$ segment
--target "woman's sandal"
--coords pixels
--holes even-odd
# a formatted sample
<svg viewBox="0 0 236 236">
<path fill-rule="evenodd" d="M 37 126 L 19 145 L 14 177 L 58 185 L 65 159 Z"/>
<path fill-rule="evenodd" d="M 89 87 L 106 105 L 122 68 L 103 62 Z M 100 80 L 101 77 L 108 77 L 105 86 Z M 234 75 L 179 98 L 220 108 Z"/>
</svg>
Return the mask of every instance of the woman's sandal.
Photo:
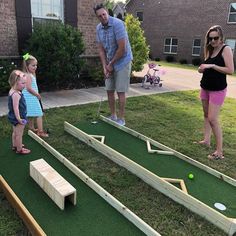
<svg viewBox="0 0 236 236">
<path fill-rule="evenodd" d="M 223 154 L 220 154 L 222 155 L 215 153 L 211 153 L 213 154 L 208 155 L 208 159 L 211 160 L 223 160 L 224 158 Z"/>
<path fill-rule="evenodd" d="M 17 147 L 12 146 L 12 151 L 16 151 L 17 149 Z M 26 145 L 22 144 L 22 148 L 26 147 L 24 146 Z"/>
<path fill-rule="evenodd" d="M 37 134 L 38 136 L 43 138 L 48 137 L 50 136 L 44 131 L 38 131 Z"/>
<path fill-rule="evenodd" d="M 24 148 L 23 148 L 19 151 L 16 150 L 16 154 L 25 155 L 29 154 L 31 151 L 31 150 Z"/>
</svg>

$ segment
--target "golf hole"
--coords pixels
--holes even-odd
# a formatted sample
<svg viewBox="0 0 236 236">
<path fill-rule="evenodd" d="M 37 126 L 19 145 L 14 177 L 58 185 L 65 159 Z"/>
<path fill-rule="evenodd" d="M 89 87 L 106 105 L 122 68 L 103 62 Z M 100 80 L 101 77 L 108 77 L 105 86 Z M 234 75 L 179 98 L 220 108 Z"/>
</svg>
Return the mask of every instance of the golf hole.
<svg viewBox="0 0 236 236">
<path fill-rule="evenodd" d="M 214 206 L 216 208 L 219 210 L 224 211 L 226 210 L 226 206 L 221 203 L 215 203 Z"/>
</svg>

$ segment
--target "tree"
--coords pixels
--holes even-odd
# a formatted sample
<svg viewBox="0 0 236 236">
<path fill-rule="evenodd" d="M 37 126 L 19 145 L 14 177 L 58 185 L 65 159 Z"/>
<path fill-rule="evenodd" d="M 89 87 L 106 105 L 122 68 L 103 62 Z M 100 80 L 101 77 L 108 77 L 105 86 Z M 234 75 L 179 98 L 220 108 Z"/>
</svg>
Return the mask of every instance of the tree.
<svg viewBox="0 0 236 236">
<path fill-rule="evenodd" d="M 106 9 L 113 9 L 113 7 L 114 7 L 116 3 L 115 4 L 114 0 L 106 0 L 104 3 L 104 7 L 105 5 Z"/>
<path fill-rule="evenodd" d="M 147 45 L 145 35 L 144 37 L 144 32 L 141 27 L 138 19 L 133 17 L 133 15 L 129 14 L 128 13 L 125 19 L 125 22 L 130 42 L 133 55 L 133 60 L 132 69 L 135 71 L 140 71 L 142 70 L 144 65 L 147 61 L 149 56 L 149 45 Z"/>
</svg>

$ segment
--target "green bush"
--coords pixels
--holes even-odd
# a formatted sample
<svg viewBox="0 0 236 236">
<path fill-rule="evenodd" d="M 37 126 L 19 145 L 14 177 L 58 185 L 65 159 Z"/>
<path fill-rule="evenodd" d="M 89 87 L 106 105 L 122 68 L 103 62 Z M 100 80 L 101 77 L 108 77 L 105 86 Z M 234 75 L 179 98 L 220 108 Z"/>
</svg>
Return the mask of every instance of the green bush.
<svg viewBox="0 0 236 236">
<path fill-rule="evenodd" d="M 141 71 L 143 68 L 143 66 L 147 61 L 149 57 L 149 47 L 146 42 L 146 38 L 144 36 L 144 32 L 140 26 L 140 21 L 136 18 L 134 18 L 131 14 L 127 14 L 126 19 L 125 17 L 125 22 L 130 42 L 133 55 L 133 59 L 132 70 L 135 71 Z"/>
<path fill-rule="evenodd" d="M 84 51 L 85 48 L 81 32 L 77 29 L 71 26 L 60 23 L 46 23 L 42 24 L 36 24 L 33 31 L 32 35 L 28 42 L 25 52 L 28 52 L 37 58 L 38 62 L 38 67 L 37 74 L 38 82 L 41 88 L 45 90 L 49 90 L 69 88 L 73 88 L 78 86 L 79 80 L 79 76 L 81 68 L 83 65 L 83 61 L 80 56 Z"/>
<path fill-rule="evenodd" d="M 88 70 L 89 77 L 93 79 L 92 80 L 99 82 L 104 80 L 104 76 L 103 69 L 101 65 L 97 65 L 92 67 Z"/>
<path fill-rule="evenodd" d="M 17 68 L 17 67 L 16 63 L 12 60 L 8 59 L 0 59 L 0 96 L 6 95 L 8 92 L 10 88 L 8 81 L 10 74 L 13 70 Z"/>
</svg>

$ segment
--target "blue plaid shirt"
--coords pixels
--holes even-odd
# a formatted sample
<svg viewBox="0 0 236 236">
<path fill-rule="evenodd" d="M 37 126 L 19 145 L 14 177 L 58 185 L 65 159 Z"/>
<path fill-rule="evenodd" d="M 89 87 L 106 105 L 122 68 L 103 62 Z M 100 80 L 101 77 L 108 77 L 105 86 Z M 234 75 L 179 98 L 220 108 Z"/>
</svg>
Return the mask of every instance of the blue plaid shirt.
<svg viewBox="0 0 236 236">
<path fill-rule="evenodd" d="M 133 59 L 131 48 L 128 37 L 124 22 L 119 19 L 109 16 L 108 23 L 108 25 L 104 26 L 101 23 L 97 25 L 96 31 L 97 35 L 96 33 L 97 42 L 102 44 L 105 50 L 107 59 L 107 63 L 112 60 L 118 47 L 117 41 L 121 39 L 125 39 L 126 43 L 126 49 L 124 54 L 119 60 L 114 63 L 114 70 L 117 71 L 121 70 L 128 63 Z"/>
</svg>

